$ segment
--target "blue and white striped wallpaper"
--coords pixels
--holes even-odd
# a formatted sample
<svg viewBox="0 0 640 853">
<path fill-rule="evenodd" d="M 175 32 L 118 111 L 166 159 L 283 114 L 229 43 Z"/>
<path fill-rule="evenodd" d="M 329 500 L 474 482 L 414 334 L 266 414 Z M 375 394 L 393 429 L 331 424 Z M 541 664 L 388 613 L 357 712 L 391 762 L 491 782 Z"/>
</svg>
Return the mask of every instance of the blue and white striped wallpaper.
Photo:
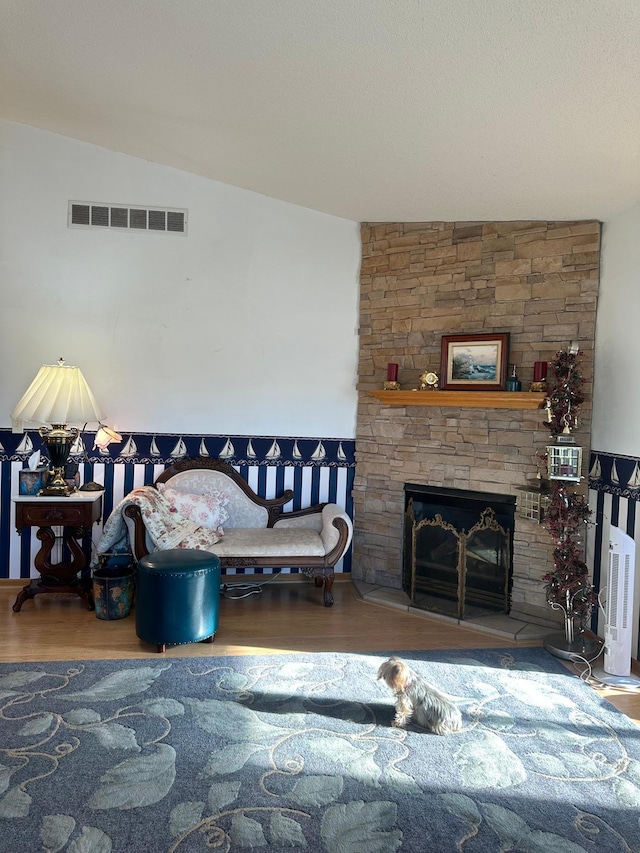
<svg viewBox="0 0 640 853">
<path fill-rule="evenodd" d="M 105 452 L 92 450 L 94 433 L 84 433 L 73 459 L 79 462 L 81 483 L 93 480 L 105 486 L 103 522 L 123 497 L 135 487 L 152 483 L 165 468 L 179 458 L 205 456 L 224 459 L 236 468 L 257 494 L 268 499 L 289 488 L 294 491 L 294 498 L 284 509 L 298 509 L 320 502 L 336 502 L 353 518 L 352 488 L 355 469 L 355 441 L 351 439 L 242 436 L 151 434 L 123 434 L 123 443 L 110 445 Z M 0 578 L 29 578 L 38 575 L 33 566 L 33 557 L 41 545 L 34 529 L 25 530 L 21 536 L 16 532 L 11 495 L 18 495 L 18 473 L 32 452 L 43 448 L 37 430 L 23 435 L 0 429 Z M 336 567 L 336 572 L 351 572 L 351 554 L 351 549 Z M 253 569 L 227 569 L 225 574 L 258 573 Z M 93 544 L 100 539 L 102 524 L 96 524 L 92 536 Z"/>
<path fill-rule="evenodd" d="M 633 626 L 633 657 L 640 661 L 640 513 L 637 508 L 640 497 L 640 460 L 635 457 L 592 451 L 589 468 L 589 505 L 592 511 L 591 523 L 588 528 L 587 561 L 589 566 L 593 565 L 593 578 L 596 591 L 600 591 L 605 583 L 608 560 L 610 526 L 617 526 L 634 539 L 637 548 L 632 622 Z M 592 627 L 601 637 L 604 631 L 604 615 L 600 612 L 593 615 Z"/>
<path fill-rule="evenodd" d="M 233 465 L 259 495 L 270 499 L 290 487 L 294 492 L 294 499 L 285 509 L 298 509 L 317 502 L 330 501 L 338 503 L 353 517 L 352 489 L 355 470 L 355 441 L 350 439 L 300 438 L 285 437 L 155 434 L 125 434 L 121 444 L 111 444 L 105 453 L 92 450 L 94 433 L 84 433 L 85 453 L 74 457 L 80 462 L 81 483 L 94 480 L 105 486 L 103 519 L 108 517 L 114 507 L 134 487 L 152 483 L 164 469 L 178 458 L 205 456 L 224 458 Z M 592 451 L 589 469 L 589 503 L 593 514 L 587 537 L 587 563 L 592 566 L 595 589 L 599 591 L 605 581 L 610 527 L 619 526 L 638 543 L 633 616 L 635 658 L 640 659 L 640 492 L 640 462 L 639 458 Z M 24 467 L 30 454 L 41 447 L 40 437 L 35 430 L 24 435 L 0 429 L 0 577 L 17 579 L 38 576 L 33 567 L 33 557 L 41 545 L 33 528 L 19 536 L 16 530 L 11 496 L 18 493 L 18 471 Z M 336 568 L 337 572 L 351 572 L 351 550 Z M 602 636 L 604 627 L 602 614 L 594 613 L 592 628 Z M 226 574 L 254 573 L 253 569 L 227 569 Z M 99 524 L 94 526 L 92 539 L 94 543 L 100 538 L 101 528 Z"/>
</svg>

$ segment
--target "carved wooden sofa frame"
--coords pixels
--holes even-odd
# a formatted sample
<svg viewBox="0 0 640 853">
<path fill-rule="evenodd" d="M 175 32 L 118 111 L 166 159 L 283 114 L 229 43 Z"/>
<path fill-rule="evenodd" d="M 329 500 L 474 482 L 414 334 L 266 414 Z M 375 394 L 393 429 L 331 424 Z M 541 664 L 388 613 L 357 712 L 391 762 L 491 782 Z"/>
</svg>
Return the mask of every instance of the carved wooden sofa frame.
<svg viewBox="0 0 640 853">
<path fill-rule="evenodd" d="M 260 516 L 265 520 L 261 525 L 252 524 L 252 532 L 236 528 L 231 508 L 229 522 L 224 525 L 225 535 L 221 541 L 209 549 L 219 555 L 222 568 L 296 568 L 314 580 L 315 586 L 323 588 L 324 605 L 333 605 L 332 589 L 335 564 L 343 557 L 351 543 L 352 533 L 351 519 L 338 505 L 329 503 L 316 504 L 307 508 L 284 512 L 282 507 L 293 499 L 294 493 L 289 488 L 276 498 L 265 499 L 257 495 L 235 469 L 223 460 L 204 458 L 178 460 L 159 475 L 154 484 L 165 483 L 189 492 L 201 474 L 208 478 L 204 472 L 218 472 L 211 475 L 211 480 L 221 492 L 226 485 L 241 502 L 243 495 L 249 502 L 248 507 L 261 508 Z M 130 504 L 124 510 L 133 556 L 137 560 L 149 553 L 151 543 L 138 505 Z M 306 549 L 315 553 L 291 553 L 287 545 L 287 530 L 293 531 L 293 537 L 304 541 Z M 251 535 L 253 546 L 250 554 L 241 554 L 242 544 L 234 545 L 234 536 Z M 261 538 L 265 545 L 265 554 L 258 554 Z M 274 554 L 274 536 L 277 541 L 275 546 L 279 551 Z M 261 534 L 261 530 L 278 532 Z"/>
</svg>

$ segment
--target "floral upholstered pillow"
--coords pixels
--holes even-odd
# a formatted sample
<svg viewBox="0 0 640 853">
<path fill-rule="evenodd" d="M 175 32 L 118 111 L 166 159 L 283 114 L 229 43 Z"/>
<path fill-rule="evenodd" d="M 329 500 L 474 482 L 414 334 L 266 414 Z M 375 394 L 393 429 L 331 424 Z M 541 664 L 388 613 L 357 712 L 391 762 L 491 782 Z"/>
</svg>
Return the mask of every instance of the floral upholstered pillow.
<svg viewBox="0 0 640 853">
<path fill-rule="evenodd" d="M 185 493 L 172 488 L 166 484 L 160 482 L 158 489 L 164 498 L 169 504 L 172 510 L 202 526 L 216 532 L 219 536 L 223 536 L 223 525 L 228 521 L 229 516 L 225 506 L 227 499 L 219 493 L 213 493 L 202 495 Z"/>
</svg>

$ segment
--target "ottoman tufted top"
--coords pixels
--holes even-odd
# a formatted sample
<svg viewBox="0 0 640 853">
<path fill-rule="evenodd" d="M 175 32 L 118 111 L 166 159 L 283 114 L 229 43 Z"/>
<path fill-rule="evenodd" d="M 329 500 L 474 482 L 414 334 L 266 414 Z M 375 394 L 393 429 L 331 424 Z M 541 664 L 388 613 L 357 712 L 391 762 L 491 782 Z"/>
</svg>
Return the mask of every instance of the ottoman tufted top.
<svg viewBox="0 0 640 853">
<path fill-rule="evenodd" d="M 218 556 L 210 552 L 194 549 L 184 549 L 178 548 L 153 552 L 141 558 L 138 564 L 139 568 L 159 573 L 172 573 L 179 572 L 186 573 L 211 569 L 218 569 L 220 565 Z"/>
</svg>

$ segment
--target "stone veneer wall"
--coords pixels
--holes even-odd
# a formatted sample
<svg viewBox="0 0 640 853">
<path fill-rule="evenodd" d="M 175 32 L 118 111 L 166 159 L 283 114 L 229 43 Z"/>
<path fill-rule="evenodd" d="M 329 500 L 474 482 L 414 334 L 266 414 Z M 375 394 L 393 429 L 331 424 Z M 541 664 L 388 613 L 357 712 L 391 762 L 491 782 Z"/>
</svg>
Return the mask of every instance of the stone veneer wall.
<svg viewBox="0 0 640 853">
<path fill-rule="evenodd" d="M 573 222 L 421 223 L 363 224 L 360 308 L 359 400 L 356 437 L 355 520 L 353 577 L 394 589 L 402 586 L 402 532 L 405 482 L 518 495 L 518 488 L 539 471 L 539 455 L 550 441 L 543 411 L 384 405 L 367 392 L 384 386 L 387 362 L 397 362 L 402 390 L 416 388 L 419 374 L 427 368 L 439 371 L 441 335 L 510 332 L 509 362 L 516 364 L 523 391 L 529 389 L 535 360 L 546 360 L 573 341 L 580 343 L 587 401 L 591 398 L 595 322 L 599 277 L 600 224 L 594 220 Z M 551 540 L 542 526 L 516 515 L 512 613 L 552 624 L 557 620 L 545 601 L 542 575 L 553 565 Z M 583 466 L 588 465 L 591 410 L 588 403 L 583 408 L 575 439 L 584 447 Z"/>
</svg>

